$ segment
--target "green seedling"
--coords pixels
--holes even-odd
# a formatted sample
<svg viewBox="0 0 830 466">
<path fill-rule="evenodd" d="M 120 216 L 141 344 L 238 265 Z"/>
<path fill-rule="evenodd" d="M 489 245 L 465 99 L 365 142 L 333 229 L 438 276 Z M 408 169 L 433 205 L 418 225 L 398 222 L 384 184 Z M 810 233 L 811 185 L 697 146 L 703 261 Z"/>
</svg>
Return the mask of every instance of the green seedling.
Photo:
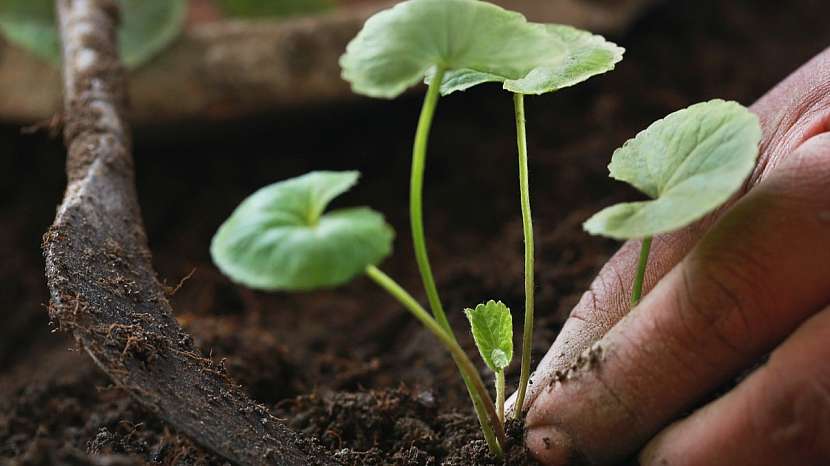
<svg viewBox="0 0 830 466">
<path fill-rule="evenodd" d="M 341 59 L 343 76 L 357 93 L 380 98 L 393 98 L 424 79 L 429 86 L 418 124 L 413 151 L 410 191 L 410 217 L 416 259 L 433 314 L 448 334 L 454 337 L 441 302 L 428 258 L 422 215 L 423 182 L 429 133 L 440 93 L 446 95 L 487 82 L 500 82 L 504 89 L 513 93 L 519 157 L 519 182 L 525 246 L 525 310 L 521 372 L 515 414 L 520 417 L 530 374 L 534 305 L 534 245 L 530 203 L 524 101 L 524 94 L 543 94 L 571 86 L 612 69 L 622 57 L 622 49 L 598 36 L 567 26 L 529 23 L 524 16 L 479 0 L 409 0 L 370 18 Z M 482 421 L 480 401 L 473 399 L 477 413 Z"/>
<path fill-rule="evenodd" d="M 121 9 L 122 24 L 119 29 L 118 38 L 121 60 L 127 67 L 134 68 L 144 64 L 173 42 L 183 29 L 189 3 L 185 0 L 115 0 Z M 55 64 L 60 63 L 61 54 L 54 10 L 54 0 L 3 0 L 0 4 L 0 31 L 10 41 L 30 51 L 37 56 Z"/>
<path fill-rule="evenodd" d="M 473 336 L 477 347 L 484 362 L 495 373 L 496 403 L 497 413 L 500 421 L 504 424 L 505 384 L 504 370 L 510 365 L 513 354 L 513 341 L 512 318 L 509 308 L 500 301 L 491 300 L 486 303 L 477 305 L 475 309 L 466 309 L 465 313 L 470 323 Z"/>
<path fill-rule="evenodd" d="M 761 134 L 760 124 L 756 116 L 738 103 L 718 100 L 695 104 L 654 123 L 614 152 L 609 168 L 611 178 L 627 182 L 653 200 L 618 204 L 600 211 L 585 223 L 584 227 L 589 233 L 621 240 L 642 239 L 640 259 L 632 288 L 631 303 L 633 307 L 640 301 L 652 238 L 656 235 L 678 230 L 702 218 L 724 204 L 739 190 L 755 166 Z"/>
<path fill-rule="evenodd" d="M 264 290 L 303 291 L 332 287 L 345 283 L 362 274 L 366 275 L 395 298 L 441 341 L 450 353 L 471 389 L 480 400 L 486 417 L 483 427 L 494 443 L 496 456 L 501 456 L 504 442 L 504 432 L 493 402 L 474 365 L 454 338 L 407 292 L 376 266 L 391 253 L 394 232 L 380 214 L 367 208 L 351 208 L 325 212 L 330 201 L 354 186 L 359 176 L 358 172 L 313 172 L 303 176 L 276 183 L 261 189 L 243 201 L 220 227 L 211 243 L 211 255 L 218 267 L 233 280 L 248 287 Z"/>
</svg>

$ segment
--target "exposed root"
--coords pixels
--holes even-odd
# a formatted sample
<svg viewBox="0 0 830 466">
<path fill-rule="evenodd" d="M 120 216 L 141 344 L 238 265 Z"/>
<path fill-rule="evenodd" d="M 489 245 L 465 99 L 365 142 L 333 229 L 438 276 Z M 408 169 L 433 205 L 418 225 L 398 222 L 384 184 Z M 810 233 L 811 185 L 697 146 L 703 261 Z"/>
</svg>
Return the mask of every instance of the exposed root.
<svg viewBox="0 0 830 466">
<path fill-rule="evenodd" d="M 113 0 L 57 0 L 64 58 L 65 106 L 64 138 L 68 149 L 67 172 L 69 184 L 54 223 L 43 237 L 47 279 L 51 295 L 49 313 L 58 330 L 71 331 L 80 347 L 123 389 L 179 431 L 233 463 L 247 465 L 270 463 L 289 465 L 320 465 L 335 464 L 314 442 L 304 440 L 285 427 L 262 406 L 250 400 L 228 376 L 223 364 L 201 356 L 193 347 L 192 338 L 183 331 L 174 318 L 166 294 L 153 269 L 134 186 L 133 160 L 130 151 L 130 132 L 123 117 L 126 104 L 124 74 L 119 63 L 115 44 L 117 8 Z"/>
</svg>

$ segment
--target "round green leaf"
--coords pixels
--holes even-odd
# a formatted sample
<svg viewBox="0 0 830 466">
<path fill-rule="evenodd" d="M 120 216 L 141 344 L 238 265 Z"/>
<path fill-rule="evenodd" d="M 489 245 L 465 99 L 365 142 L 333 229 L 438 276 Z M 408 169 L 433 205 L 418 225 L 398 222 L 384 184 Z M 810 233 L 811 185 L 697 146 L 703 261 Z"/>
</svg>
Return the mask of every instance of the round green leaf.
<svg viewBox="0 0 830 466">
<path fill-rule="evenodd" d="M 350 189 L 357 181 L 359 172 L 330 172 L 320 171 L 276 183 L 261 189 L 243 201 L 217 232 L 212 241 L 211 254 L 216 265 L 234 281 L 255 289 L 300 291 L 335 286 L 345 283 L 364 271 L 367 266 L 376 264 L 390 254 L 394 232 L 385 222 L 382 215 L 367 208 L 351 208 L 324 213 L 327 206 L 334 198 Z"/>
<path fill-rule="evenodd" d="M 493 81 L 504 82 L 506 89 L 527 94 L 539 94 L 577 83 L 595 74 L 607 71 L 621 58 L 623 50 L 597 36 L 568 27 L 530 23 L 522 15 L 479 0 L 408 0 L 371 17 L 340 59 L 344 79 L 350 82 L 355 92 L 374 97 L 393 98 L 421 80 L 439 66 L 449 71 L 441 86 L 444 93 L 465 89 L 483 82 Z"/>
<path fill-rule="evenodd" d="M 503 82 L 503 88 L 514 93 L 527 94 L 542 94 L 552 92 L 578 84 L 596 75 L 605 73 L 614 69 L 615 65 L 622 60 L 624 49 L 606 40 L 601 36 L 565 25 L 550 24 L 543 26 L 548 33 L 547 42 L 550 51 L 562 51 L 561 58 L 548 62 L 541 56 L 539 63 L 518 79 L 508 79 L 504 76 L 485 73 L 469 69 L 453 70 L 446 73 L 442 82 L 441 91 L 442 95 L 447 95 L 457 91 L 462 91 L 479 84 L 487 82 Z M 431 81 L 431 72 L 427 77 L 427 82 Z"/>
<path fill-rule="evenodd" d="M 127 67 L 134 68 L 146 62 L 172 42 L 182 30 L 187 11 L 187 0 L 116 0 L 121 8 L 123 24 L 119 31 L 119 46 L 122 60 Z M 0 31 L 11 41 L 29 50 L 40 57 L 54 63 L 59 63 L 61 58 L 59 39 L 54 14 L 54 0 L 3 0 L 0 4 Z"/>
<path fill-rule="evenodd" d="M 609 168 L 611 177 L 630 184 L 655 200 L 620 204 L 607 208 L 590 218 L 583 226 L 589 233 L 620 239 L 643 238 L 680 229 L 703 217 L 723 204 L 738 191 L 755 166 L 761 134 L 760 124 L 756 116 L 736 102 L 715 100 L 697 104 L 674 113 L 656 122 L 614 152 Z"/>
<path fill-rule="evenodd" d="M 483 359 L 489 368 L 495 372 L 501 371 L 509 365 L 513 355 L 513 345 L 512 318 L 509 308 L 500 301 L 491 300 L 486 303 L 477 305 L 475 309 L 465 309 L 465 313 L 470 323 L 473 336 L 477 347 Z"/>
</svg>

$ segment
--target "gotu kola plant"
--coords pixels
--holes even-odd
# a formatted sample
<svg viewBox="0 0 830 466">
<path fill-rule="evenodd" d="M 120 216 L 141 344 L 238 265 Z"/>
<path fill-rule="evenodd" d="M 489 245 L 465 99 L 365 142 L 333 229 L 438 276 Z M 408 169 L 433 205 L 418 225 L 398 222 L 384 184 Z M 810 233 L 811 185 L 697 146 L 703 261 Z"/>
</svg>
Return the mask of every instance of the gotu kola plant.
<svg viewBox="0 0 830 466">
<path fill-rule="evenodd" d="M 364 273 L 395 298 L 438 338 L 450 352 L 459 369 L 486 410 L 485 427 L 494 440 L 495 454 L 500 455 L 504 434 L 493 402 L 474 365 L 460 346 L 416 300 L 390 277 L 375 266 L 390 254 L 394 232 L 380 214 L 367 208 L 342 209 L 326 213 L 326 208 L 333 199 L 354 186 L 359 176 L 357 172 L 313 172 L 302 176 L 273 184 L 261 189 L 243 201 L 217 231 L 211 243 L 211 257 L 221 270 L 235 281 L 251 288 L 267 290 L 303 291 L 340 285 Z"/>
<path fill-rule="evenodd" d="M 264 289 L 303 290 L 337 285 L 363 272 L 396 298 L 446 346 L 460 370 L 490 450 L 496 457 L 502 457 L 504 441 L 504 370 L 512 355 L 512 328 L 509 353 L 502 338 L 498 341 L 500 354 L 492 352 L 493 341 L 481 338 L 491 330 L 477 315 L 510 315 L 506 306 L 487 303 L 469 312 L 474 337 L 484 360 L 496 373 L 498 405 L 496 409 L 474 366 L 458 344 L 440 300 L 428 257 L 423 220 L 423 184 L 429 135 L 439 96 L 487 82 L 501 82 L 504 89 L 514 93 L 519 155 L 519 174 L 526 249 L 526 302 L 520 391 L 522 398 L 528 382 L 533 319 L 533 243 L 530 207 L 523 95 L 552 92 L 611 69 L 620 58 L 623 50 L 599 37 L 567 26 L 532 24 L 521 15 L 479 0 L 408 0 L 371 17 L 340 59 L 343 76 L 357 93 L 380 98 L 393 98 L 424 80 L 429 85 L 416 130 L 410 178 L 410 221 L 416 260 L 432 313 L 431 317 L 412 296 L 375 266 L 390 249 L 391 231 L 376 214 L 364 209 L 361 217 L 348 212 L 322 213 L 327 203 L 354 183 L 357 174 L 315 173 L 264 188 L 243 203 L 217 233 L 212 246 L 213 258 L 223 271 L 241 283 Z"/>
<path fill-rule="evenodd" d="M 583 226 L 589 233 L 623 240 L 642 239 L 640 258 L 631 291 L 631 305 L 635 306 L 640 301 L 652 239 L 656 235 L 678 230 L 702 218 L 728 201 L 741 187 L 755 166 L 761 134 L 760 124 L 756 116 L 738 103 L 719 99 L 690 106 L 654 123 L 614 152 L 609 168 L 611 177 L 628 183 L 652 199 L 647 201 L 623 203 L 602 210 L 587 221 Z"/>
<path fill-rule="evenodd" d="M 515 414 L 520 417 L 530 373 L 534 294 L 534 252 L 525 122 L 524 95 L 548 93 L 577 84 L 593 76 L 611 70 L 622 57 L 622 49 L 598 36 L 568 26 L 528 22 L 524 16 L 479 0 L 408 0 L 370 18 L 340 60 L 344 78 L 351 83 L 355 92 L 373 97 L 393 98 L 425 79 L 429 86 L 418 123 L 413 150 L 410 190 L 410 219 L 416 258 L 430 306 L 436 319 L 448 334 L 454 337 L 441 302 L 428 258 L 422 215 L 423 180 L 426 161 L 426 148 L 439 94 L 445 95 L 488 82 L 497 82 L 514 95 L 519 161 L 519 183 L 525 247 L 525 314 L 523 335 L 521 372 Z M 481 421 L 480 402 L 470 392 Z"/>
</svg>

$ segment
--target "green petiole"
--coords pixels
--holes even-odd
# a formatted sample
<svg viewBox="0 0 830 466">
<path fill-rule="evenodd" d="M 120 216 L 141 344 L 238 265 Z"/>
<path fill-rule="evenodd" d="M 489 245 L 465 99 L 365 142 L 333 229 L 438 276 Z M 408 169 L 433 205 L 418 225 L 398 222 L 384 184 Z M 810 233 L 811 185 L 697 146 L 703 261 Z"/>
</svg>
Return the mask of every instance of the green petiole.
<svg viewBox="0 0 830 466">
<path fill-rule="evenodd" d="M 514 413 L 515 418 L 520 419 L 526 394 L 530 373 L 533 328 L 534 324 L 534 242 L 529 190 L 529 176 L 524 101 L 524 94 L 514 93 L 514 101 L 519 167 L 519 180 L 524 242 L 524 265 L 525 311 L 522 344 L 521 371 Z"/>
<path fill-rule="evenodd" d="M 503 446 L 506 441 L 502 422 L 503 414 L 499 417 L 492 399 L 474 365 L 464 351 L 453 337 L 446 333 L 437 321 L 405 290 L 390 277 L 375 266 L 371 265 L 366 268 L 366 274 L 374 281 L 402 304 L 417 319 L 440 340 L 443 345 L 448 349 L 468 385 L 477 413 L 481 410 L 485 411 L 484 417 L 478 416 L 486 440 L 491 451 L 498 459 L 503 457 Z"/>
<path fill-rule="evenodd" d="M 410 216 L 411 228 L 416 260 L 432 313 L 445 332 L 455 338 L 443 308 L 432 272 L 428 256 L 423 223 L 423 184 L 426 161 L 426 154 L 430 130 L 438 100 L 440 96 L 440 87 L 445 71 L 442 67 L 438 67 L 433 80 L 430 85 L 422 107 L 414 140 L 410 184 Z"/>
<path fill-rule="evenodd" d="M 504 424 L 505 418 L 505 379 L 504 370 L 500 370 L 496 372 L 496 404 L 498 412 L 497 412 L 499 420 Z"/>
<path fill-rule="evenodd" d="M 440 94 L 440 87 L 446 69 L 437 66 L 435 74 L 426 94 L 419 119 L 414 142 L 410 183 L 410 215 L 411 231 L 416 260 L 430 307 L 436 322 L 449 338 L 455 342 L 456 338 L 447 318 L 437 288 L 429 260 L 425 237 L 423 221 L 423 183 L 429 134 Z M 474 388 L 474 382 L 467 373 L 461 371 L 463 380 L 472 400 L 476 414 L 484 430 L 488 422 L 487 410 L 488 406 L 480 395 Z M 493 449 L 494 442 L 488 439 L 488 444 L 495 455 L 497 451 Z"/>
<path fill-rule="evenodd" d="M 638 265 L 632 288 L 631 297 L 631 308 L 635 307 L 639 302 L 641 298 L 644 281 L 645 273 L 647 266 L 652 241 L 652 237 L 647 237 L 642 240 L 641 250 Z"/>
</svg>

